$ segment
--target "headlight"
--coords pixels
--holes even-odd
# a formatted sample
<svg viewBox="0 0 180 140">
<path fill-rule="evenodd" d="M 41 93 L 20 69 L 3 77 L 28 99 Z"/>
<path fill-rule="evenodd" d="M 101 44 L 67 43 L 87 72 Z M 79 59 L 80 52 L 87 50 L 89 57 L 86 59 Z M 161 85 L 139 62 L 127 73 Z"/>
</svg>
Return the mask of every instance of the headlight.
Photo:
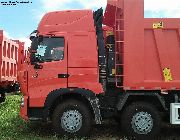
<svg viewBox="0 0 180 140">
<path fill-rule="evenodd" d="M 21 107 L 24 107 L 24 97 L 22 97 L 21 100 L 21 105 L 20 103 Z"/>
</svg>

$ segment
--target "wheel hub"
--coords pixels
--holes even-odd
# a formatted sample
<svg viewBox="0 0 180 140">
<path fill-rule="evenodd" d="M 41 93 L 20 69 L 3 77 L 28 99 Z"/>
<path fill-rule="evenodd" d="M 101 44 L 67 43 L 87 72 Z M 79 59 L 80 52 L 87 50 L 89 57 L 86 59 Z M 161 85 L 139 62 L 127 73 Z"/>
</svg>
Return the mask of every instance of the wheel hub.
<svg viewBox="0 0 180 140">
<path fill-rule="evenodd" d="M 150 132 L 151 132 L 151 131 L 153 127 L 153 120 L 150 114 L 146 112 L 139 112 L 137 113 L 133 116 L 133 117 L 131 122 L 133 130 L 137 133 L 140 134 L 146 134 Z"/>
<path fill-rule="evenodd" d="M 79 131 L 82 126 L 82 115 L 76 110 L 70 110 L 65 112 L 64 112 L 61 118 L 61 125 L 63 129 L 67 132 L 73 133 Z"/>
</svg>

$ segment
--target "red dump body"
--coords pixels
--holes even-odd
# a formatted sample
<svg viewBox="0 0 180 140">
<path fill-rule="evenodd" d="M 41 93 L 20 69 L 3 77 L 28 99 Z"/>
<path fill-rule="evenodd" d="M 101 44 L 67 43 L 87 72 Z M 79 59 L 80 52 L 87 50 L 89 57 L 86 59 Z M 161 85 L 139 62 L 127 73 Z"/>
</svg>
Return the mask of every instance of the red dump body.
<svg viewBox="0 0 180 140">
<path fill-rule="evenodd" d="M 26 60 L 26 59 L 28 56 L 28 48 L 25 48 L 25 43 L 23 42 L 18 41 L 20 40 L 12 40 L 15 42 L 19 45 L 18 54 L 18 59 L 17 70 L 19 71 L 22 67 L 24 65 L 22 65 Z"/>
<path fill-rule="evenodd" d="M 14 41 L 6 38 L 4 35 L 2 30 L 0 30 L 0 87 L 6 87 L 8 85 L 12 84 L 17 81 L 17 73 L 20 66 L 18 63 L 22 62 L 20 61 L 24 56 L 24 54 L 22 58 L 20 48 L 21 50 L 23 49 L 24 51 L 24 43 L 23 43 L 19 41 Z"/>
<path fill-rule="evenodd" d="M 180 89 L 180 25 L 180 18 L 144 18 L 144 0 L 109 0 L 104 18 L 104 24 L 113 28 L 115 32 L 116 38 L 116 53 L 123 61 L 119 66 L 116 61 L 116 72 L 122 66 L 124 70 L 122 74 L 116 76 L 123 77 L 123 88 L 126 90 L 155 90 L 160 89 L 171 90 L 175 90 Z"/>
</svg>

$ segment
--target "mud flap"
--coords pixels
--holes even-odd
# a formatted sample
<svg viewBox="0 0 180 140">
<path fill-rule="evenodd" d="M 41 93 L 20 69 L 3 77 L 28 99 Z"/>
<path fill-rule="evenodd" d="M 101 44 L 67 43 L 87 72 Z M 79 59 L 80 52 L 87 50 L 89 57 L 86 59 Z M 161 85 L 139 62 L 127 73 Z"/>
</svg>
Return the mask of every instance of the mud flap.
<svg viewBox="0 0 180 140">
<path fill-rule="evenodd" d="M 92 98 L 94 99 L 89 98 L 88 99 L 90 102 L 94 112 L 95 118 L 96 125 L 97 124 L 101 124 L 102 123 L 102 119 L 100 110 L 99 99 L 97 98 Z"/>
</svg>

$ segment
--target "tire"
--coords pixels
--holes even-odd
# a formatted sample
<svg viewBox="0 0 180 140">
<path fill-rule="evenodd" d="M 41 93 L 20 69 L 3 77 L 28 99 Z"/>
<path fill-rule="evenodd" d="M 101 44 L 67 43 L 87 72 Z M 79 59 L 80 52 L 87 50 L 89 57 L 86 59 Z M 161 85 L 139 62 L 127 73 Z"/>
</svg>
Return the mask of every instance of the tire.
<svg viewBox="0 0 180 140">
<path fill-rule="evenodd" d="M 152 140 L 159 132 L 161 128 L 161 118 L 159 114 L 157 109 L 151 104 L 143 102 L 138 102 L 132 104 L 126 108 L 124 110 L 122 116 L 121 125 L 122 123 L 122 130 L 124 130 L 126 134 L 132 138 L 134 138 L 138 140 Z"/>
<path fill-rule="evenodd" d="M 5 102 L 5 93 L 0 93 L 0 103 Z"/>
<path fill-rule="evenodd" d="M 63 103 L 58 105 L 54 111 L 52 118 L 52 124 L 54 129 L 56 133 L 62 136 L 64 136 L 64 135 L 73 137 L 75 136 L 84 137 L 88 136 L 91 130 L 92 126 L 92 120 L 91 113 L 88 107 L 82 103 L 76 100 L 71 100 L 68 100 Z"/>
</svg>

